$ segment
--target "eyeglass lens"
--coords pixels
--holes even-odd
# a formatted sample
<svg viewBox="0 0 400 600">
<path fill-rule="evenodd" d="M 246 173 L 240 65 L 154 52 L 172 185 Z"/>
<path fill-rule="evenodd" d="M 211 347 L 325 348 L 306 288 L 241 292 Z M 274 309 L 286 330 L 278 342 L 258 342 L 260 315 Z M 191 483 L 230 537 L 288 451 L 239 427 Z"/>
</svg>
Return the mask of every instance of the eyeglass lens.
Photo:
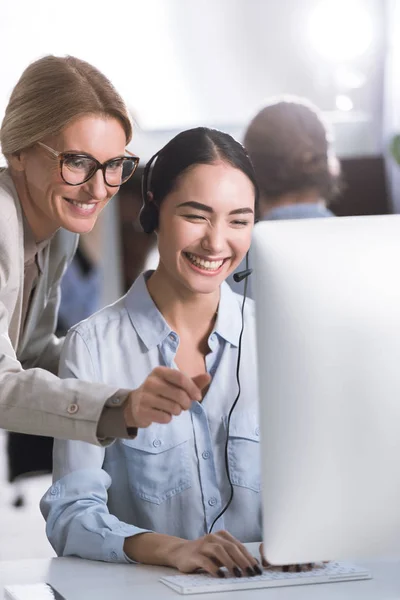
<svg viewBox="0 0 400 600">
<path fill-rule="evenodd" d="M 64 158 L 62 166 L 62 175 L 64 180 L 68 183 L 74 185 L 78 185 L 88 180 L 97 171 L 97 163 L 89 157 L 79 156 L 69 156 Z M 105 183 L 112 186 L 118 186 L 125 182 L 131 175 L 135 169 L 136 163 L 135 159 L 125 158 L 119 158 L 108 163 L 105 170 Z"/>
</svg>

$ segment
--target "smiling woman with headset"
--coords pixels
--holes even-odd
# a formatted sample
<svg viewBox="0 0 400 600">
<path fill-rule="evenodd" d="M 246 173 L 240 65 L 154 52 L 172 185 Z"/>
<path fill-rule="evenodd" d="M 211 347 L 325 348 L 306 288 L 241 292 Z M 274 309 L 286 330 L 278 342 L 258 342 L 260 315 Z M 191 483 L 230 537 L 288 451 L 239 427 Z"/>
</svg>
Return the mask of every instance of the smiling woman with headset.
<svg viewBox="0 0 400 600">
<path fill-rule="evenodd" d="M 119 440 L 107 449 L 78 442 L 56 441 L 54 459 L 54 483 L 40 503 L 46 520 L 48 537 L 59 556 L 75 555 L 96 560 L 170 565 L 185 573 L 200 568 L 223 577 L 222 565 L 237 576 L 261 573 L 256 559 L 250 555 L 242 543 L 261 540 L 261 521 L 255 328 L 253 303 L 233 292 L 224 281 L 247 254 L 258 205 L 258 192 L 252 166 L 244 148 L 228 134 L 205 128 L 197 128 L 178 134 L 148 162 L 143 177 L 143 207 L 140 221 L 146 233 L 157 232 L 160 260 L 156 270 L 142 274 L 123 298 L 72 329 L 67 338 L 61 363 L 61 375 L 111 384 L 116 380 L 128 387 L 138 388 L 142 395 L 160 393 L 167 413 L 172 399 L 180 395 L 178 388 L 171 396 L 162 392 L 162 380 L 178 381 L 185 373 L 204 392 L 193 401 L 183 396 L 180 408 L 168 424 L 153 424 L 139 431 L 135 440 Z"/>
</svg>

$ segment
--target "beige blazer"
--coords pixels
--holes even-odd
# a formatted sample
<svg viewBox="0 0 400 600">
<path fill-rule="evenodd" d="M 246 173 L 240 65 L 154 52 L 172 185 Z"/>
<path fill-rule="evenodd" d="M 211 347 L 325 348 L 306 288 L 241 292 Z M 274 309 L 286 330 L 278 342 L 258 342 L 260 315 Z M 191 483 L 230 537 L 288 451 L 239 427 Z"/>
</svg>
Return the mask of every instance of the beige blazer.
<svg viewBox="0 0 400 600">
<path fill-rule="evenodd" d="M 96 434 L 98 423 L 106 401 L 114 396 L 109 407 L 121 404 L 126 391 L 104 385 L 84 382 L 72 379 L 60 380 L 56 375 L 62 343 L 54 334 L 60 295 L 60 280 L 75 252 L 78 236 L 57 232 L 46 247 L 38 256 L 42 269 L 31 302 L 25 326 L 22 333 L 21 313 L 22 309 L 24 274 L 24 240 L 21 208 L 16 191 L 9 173 L 5 170 L 0 172 L 0 427 L 8 430 L 99 443 Z M 107 425 L 102 417 L 102 430 L 107 434 Z M 114 398 L 117 393 L 121 392 L 121 398 Z"/>
</svg>

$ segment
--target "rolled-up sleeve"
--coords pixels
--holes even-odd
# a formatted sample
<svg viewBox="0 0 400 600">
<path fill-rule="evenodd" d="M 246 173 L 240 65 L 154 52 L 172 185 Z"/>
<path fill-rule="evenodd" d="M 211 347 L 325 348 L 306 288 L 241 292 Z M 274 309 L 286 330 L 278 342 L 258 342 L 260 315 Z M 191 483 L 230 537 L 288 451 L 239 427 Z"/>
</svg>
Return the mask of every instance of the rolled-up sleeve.
<svg viewBox="0 0 400 600">
<path fill-rule="evenodd" d="M 132 563 L 123 550 L 125 538 L 148 531 L 123 522 L 116 517 L 110 514 L 107 506 L 108 490 L 111 484 L 111 476 L 101 468 L 104 456 L 104 448 L 81 442 L 65 441 L 55 441 L 54 456 L 54 482 L 40 502 L 40 509 L 46 521 L 46 533 L 51 544 L 58 556 L 77 556 L 88 559 L 110 562 Z"/>
</svg>

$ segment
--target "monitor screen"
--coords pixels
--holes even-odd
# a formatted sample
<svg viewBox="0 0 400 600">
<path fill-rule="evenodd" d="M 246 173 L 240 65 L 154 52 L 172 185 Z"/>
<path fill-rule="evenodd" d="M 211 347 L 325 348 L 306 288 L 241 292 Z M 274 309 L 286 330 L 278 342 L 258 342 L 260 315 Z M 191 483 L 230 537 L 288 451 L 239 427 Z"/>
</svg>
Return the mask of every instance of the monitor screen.
<svg viewBox="0 0 400 600">
<path fill-rule="evenodd" d="M 253 285 L 256 307 L 260 402 L 264 540 L 267 559 L 274 564 L 295 563 L 400 553 L 400 215 L 262 222 L 255 226 L 253 245 Z"/>
</svg>

